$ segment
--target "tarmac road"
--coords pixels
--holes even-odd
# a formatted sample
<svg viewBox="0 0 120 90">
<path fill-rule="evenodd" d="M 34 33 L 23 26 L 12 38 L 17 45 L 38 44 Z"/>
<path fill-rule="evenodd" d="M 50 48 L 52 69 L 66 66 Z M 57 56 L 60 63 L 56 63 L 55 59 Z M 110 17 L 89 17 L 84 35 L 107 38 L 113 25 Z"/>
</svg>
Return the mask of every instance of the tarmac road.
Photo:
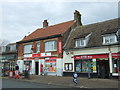
<svg viewBox="0 0 120 90">
<path fill-rule="evenodd" d="M 29 82 L 16 80 L 14 79 L 2 79 L 2 88 L 67 88 L 69 87 L 61 86 L 53 85 L 41 84 Z"/>
</svg>

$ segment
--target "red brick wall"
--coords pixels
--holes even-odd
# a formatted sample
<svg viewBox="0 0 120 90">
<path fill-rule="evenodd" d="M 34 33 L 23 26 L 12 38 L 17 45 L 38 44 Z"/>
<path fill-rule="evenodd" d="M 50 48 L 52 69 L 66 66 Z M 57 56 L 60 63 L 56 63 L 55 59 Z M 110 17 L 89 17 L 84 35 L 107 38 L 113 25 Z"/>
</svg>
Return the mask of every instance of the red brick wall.
<svg viewBox="0 0 120 90">
<path fill-rule="evenodd" d="M 22 44 L 18 44 L 18 57 L 22 57 L 23 55 L 23 45 Z"/>
<path fill-rule="evenodd" d="M 58 43 L 62 41 L 62 37 L 59 37 L 57 41 L 57 51 L 50 52 L 53 54 L 51 55 L 56 55 L 54 54 L 58 55 L 58 58 L 62 58 L 63 56 L 63 54 L 58 52 L 58 47 L 59 49 Z M 26 44 L 24 43 L 22 44 L 19 44 L 18 47 L 18 57 L 23 57 L 24 53 L 23 55 L 23 47 L 24 49 L 23 44 Z M 44 40 L 41 40 L 40 43 L 40 53 L 44 53 L 45 52 L 44 48 L 45 50 L 44 44 Z M 33 41 L 33 46 L 36 48 L 36 44 L 37 41 L 35 41 L 34 43 Z M 36 50 L 35 48 L 34 53 L 36 53 Z M 48 40 L 49 40 L 49 39 L 48 38 Z M 30 41 L 30 43 L 31 43 L 31 42 Z"/>
</svg>

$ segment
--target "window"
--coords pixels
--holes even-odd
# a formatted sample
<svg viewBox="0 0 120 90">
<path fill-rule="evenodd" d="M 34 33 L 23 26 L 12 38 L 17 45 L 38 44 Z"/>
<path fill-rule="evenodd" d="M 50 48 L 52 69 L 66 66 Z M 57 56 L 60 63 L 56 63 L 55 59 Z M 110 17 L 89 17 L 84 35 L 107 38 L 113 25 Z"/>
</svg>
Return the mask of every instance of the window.
<svg viewBox="0 0 120 90">
<path fill-rule="evenodd" d="M 64 65 L 65 69 L 65 71 L 72 71 L 73 69 L 73 64 L 71 63 L 65 63 L 65 67 Z"/>
<path fill-rule="evenodd" d="M 6 47 L 4 45 L 2 48 L 2 52 L 6 52 Z"/>
<path fill-rule="evenodd" d="M 85 39 L 77 39 L 76 42 L 76 47 L 86 46 L 86 42 Z"/>
<path fill-rule="evenodd" d="M 93 66 L 92 63 L 93 65 L 92 60 L 76 60 L 75 63 L 75 71 L 78 72 L 93 72 L 93 68 L 92 70 Z"/>
<path fill-rule="evenodd" d="M 10 47 L 10 51 L 15 51 L 16 49 L 16 45 L 11 45 Z"/>
<path fill-rule="evenodd" d="M 57 42 L 55 41 L 47 41 L 49 42 L 45 42 L 45 52 L 50 51 L 56 51 L 57 49 Z"/>
<path fill-rule="evenodd" d="M 47 72 L 56 72 L 56 68 L 57 70 L 56 65 L 56 60 L 45 60 L 45 66 L 47 70 Z"/>
<path fill-rule="evenodd" d="M 117 41 L 117 39 L 115 35 L 107 35 L 109 36 L 104 36 L 103 39 L 103 44 L 110 44 L 118 42 Z"/>
<path fill-rule="evenodd" d="M 32 45 L 30 44 L 26 45 L 24 45 L 24 53 L 31 53 L 33 51 L 31 49 Z"/>
<path fill-rule="evenodd" d="M 37 42 L 36 47 L 36 51 L 37 53 L 40 52 L 40 42 Z"/>
</svg>

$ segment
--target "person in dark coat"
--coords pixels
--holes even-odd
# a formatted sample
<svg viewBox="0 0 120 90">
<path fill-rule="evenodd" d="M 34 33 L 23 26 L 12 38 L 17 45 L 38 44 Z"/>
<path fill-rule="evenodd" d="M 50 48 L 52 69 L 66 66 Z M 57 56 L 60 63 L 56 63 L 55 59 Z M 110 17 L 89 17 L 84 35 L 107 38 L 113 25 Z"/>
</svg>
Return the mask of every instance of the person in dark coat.
<svg viewBox="0 0 120 90">
<path fill-rule="evenodd" d="M 19 68 L 18 64 L 16 64 L 15 69 L 15 70 L 19 70 Z"/>
</svg>

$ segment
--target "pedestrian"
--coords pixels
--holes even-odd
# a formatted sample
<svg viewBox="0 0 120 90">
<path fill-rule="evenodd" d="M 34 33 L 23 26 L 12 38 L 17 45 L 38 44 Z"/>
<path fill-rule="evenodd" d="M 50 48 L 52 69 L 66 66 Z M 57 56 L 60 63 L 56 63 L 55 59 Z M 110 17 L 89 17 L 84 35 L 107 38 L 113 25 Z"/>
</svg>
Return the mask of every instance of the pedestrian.
<svg viewBox="0 0 120 90">
<path fill-rule="evenodd" d="M 17 63 L 15 66 L 15 70 L 19 70 L 19 67 Z"/>
<path fill-rule="evenodd" d="M 73 75 L 73 82 L 76 84 L 78 84 L 77 80 L 78 76 L 79 75 L 75 72 Z"/>
<path fill-rule="evenodd" d="M 17 79 L 15 78 L 19 78 L 19 67 L 17 63 L 15 66 L 15 74 L 14 78 Z"/>
</svg>

